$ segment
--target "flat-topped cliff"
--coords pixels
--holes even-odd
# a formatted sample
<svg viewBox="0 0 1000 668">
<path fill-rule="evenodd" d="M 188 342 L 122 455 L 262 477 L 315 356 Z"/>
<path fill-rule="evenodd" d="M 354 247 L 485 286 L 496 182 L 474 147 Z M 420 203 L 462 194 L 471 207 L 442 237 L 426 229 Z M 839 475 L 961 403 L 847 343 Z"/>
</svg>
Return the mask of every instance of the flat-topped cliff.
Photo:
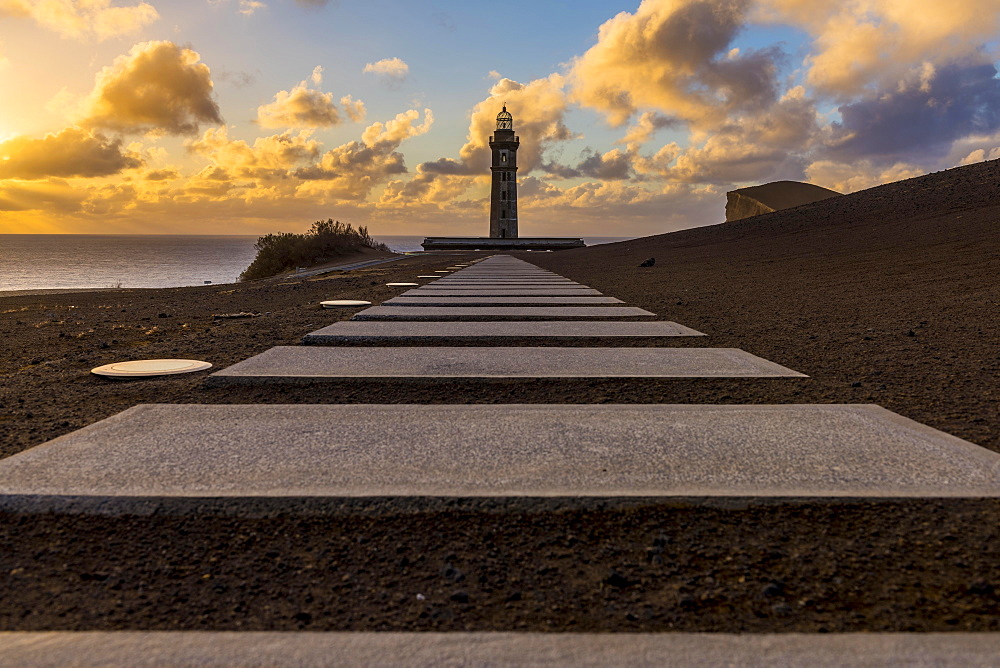
<svg viewBox="0 0 1000 668">
<path fill-rule="evenodd" d="M 796 207 L 840 195 L 840 193 L 813 184 L 791 181 L 779 181 L 756 186 L 746 187 L 727 193 L 726 216 L 727 222 Z"/>
</svg>

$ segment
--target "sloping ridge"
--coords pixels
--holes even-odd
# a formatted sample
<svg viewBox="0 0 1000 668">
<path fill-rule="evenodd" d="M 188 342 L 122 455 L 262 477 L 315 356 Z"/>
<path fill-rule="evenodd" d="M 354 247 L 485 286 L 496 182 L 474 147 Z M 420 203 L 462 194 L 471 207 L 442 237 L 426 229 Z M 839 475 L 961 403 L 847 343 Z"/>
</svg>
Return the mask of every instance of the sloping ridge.
<svg viewBox="0 0 1000 668">
<path fill-rule="evenodd" d="M 841 195 L 841 193 L 812 184 L 792 181 L 778 181 L 770 183 L 738 189 L 727 193 L 726 216 L 727 222 L 772 212 L 796 207 Z"/>
</svg>

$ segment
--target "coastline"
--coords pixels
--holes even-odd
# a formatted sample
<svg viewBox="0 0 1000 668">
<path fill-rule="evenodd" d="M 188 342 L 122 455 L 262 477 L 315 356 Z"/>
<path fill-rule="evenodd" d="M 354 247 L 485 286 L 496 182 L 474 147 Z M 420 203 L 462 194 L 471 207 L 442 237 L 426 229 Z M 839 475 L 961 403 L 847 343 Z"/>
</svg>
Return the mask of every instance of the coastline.
<svg viewBox="0 0 1000 668">
<path fill-rule="evenodd" d="M 362 251 L 345 256 L 336 261 L 309 267 L 302 271 L 290 271 L 270 277 L 256 280 L 270 281 L 288 278 L 301 278 L 310 277 L 333 271 L 354 268 L 358 265 L 374 264 L 393 261 L 402 258 L 402 254 L 392 254 L 400 257 L 392 257 L 384 253 L 376 251 Z M 239 281 L 229 283 L 211 283 L 200 285 L 190 285 L 159 287 L 90 287 L 68 288 L 49 288 L 14 290 L 0 290 L 0 298 L 9 297 L 44 295 L 53 295 L 92 292 L 114 292 L 132 290 L 153 290 L 204 287 L 208 286 L 217 287 L 224 287 L 244 284 Z"/>
<path fill-rule="evenodd" d="M 9 297 L 33 296 L 42 295 L 56 295 L 76 293 L 97 292 L 110 292 L 131 289 L 141 289 L 139 288 L 95 288 L 59 288 L 39 289 L 17 290 L 0 290 L 0 298 Z"/>
</svg>

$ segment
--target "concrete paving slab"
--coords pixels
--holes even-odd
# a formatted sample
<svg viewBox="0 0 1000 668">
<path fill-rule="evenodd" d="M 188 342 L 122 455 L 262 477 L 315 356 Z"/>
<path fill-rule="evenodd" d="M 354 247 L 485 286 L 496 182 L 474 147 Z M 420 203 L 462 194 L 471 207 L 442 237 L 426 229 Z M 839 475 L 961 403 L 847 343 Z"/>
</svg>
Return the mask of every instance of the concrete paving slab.
<svg viewBox="0 0 1000 668">
<path fill-rule="evenodd" d="M 399 296 L 602 296 L 600 292 L 594 289 L 581 287 L 577 288 L 446 288 L 434 286 L 430 287 L 416 288 L 404 292 Z"/>
<path fill-rule="evenodd" d="M 440 280 L 444 282 L 479 282 L 502 281 L 529 282 L 573 282 L 570 278 L 558 277 L 528 276 L 514 276 L 506 275 L 494 277 L 482 277 L 463 275 L 459 272 L 451 276 L 443 277 Z"/>
<path fill-rule="evenodd" d="M 535 290 L 539 291 L 558 290 L 587 290 L 592 289 L 587 286 L 579 284 L 523 284 L 519 283 L 499 284 L 472 284 L 468 283 L 452 284 L 443 284 L 436 282 L 432 285 L 421 286 L 429 290 L 471 290 L 475 291 L 507 289 L 508 290 Z"/>
<path fill-rule="evenodd" d="M 872 405 L 159 405 L 139 406 L 0 461 L 0 507 L 10 508 L 29 501 L 36 509 L 77 498 L 126 512 L 129 506 L 157 499 L 275 499 L 303 498 L 376 500 L 387 509 L 416 509 L 441 499 L 492 499 L 499 504 L 514 499 L 608 500 L 638 498 L 711 503 L 711 499 L 926 498 L 1000 496 L 1000 455 Z"/>
<path fill-rule="evenodd" d="M 398 322 L 376 321 L 340 321 L 306 335 L 302 342 L 312 344 L 334 344 L 352 342 L 365 342 L 369 343 L 432 340 L 467 340 L 505 338 L 534 338 L 569 342 L 594 339 L 653 338 L 688 336 L 706 336 L 700 332 L 676 323 L 667 321 L 640 322 L 604 321 L 539 321 L 517 322 Z"/>
<path fill-rule="evenodd" d="M 545 284 L 514 282 L 507 284 L 503 284 L 476 282 L 445 282 L 435 281 L 420 286 L 429 289 L 441 290 L 450 289 L 494 289 L 501 287 L 512 289 L 554 289 L 571 290 L 594 289 L 589 286 L 577 283 L 559 284 Z"/>
<path fill-rule="evenodd" d="M 1000 635 L 988 633 L 725 634 L 717 633 L 501 633 L 297 632 L 58 631 L 54 632 L 0 632 L 0 661 L 9 668 L 92 668 L 114 666 L 173 668 L 178 666 L 268 668 L 339 665 L 347 667 L 474 666 L 555 668 L 719 666 L 781 668 L 842 668 L 846 666 L 907 666 L 913 668 L 985 668 L 1000 665 Z"/>
<path fill-rule="evenodd" d="M 555 272 L 541 269 L 541 268 L 529 266 L 525 267 L 489 267 L 480 265 L 480 266 L 461 268 L 457 270 L 468 274 L 487 274 L 494 275 L 507 273 L 514 274 L 556 275 L 559 275 Z"/>
<path fill-rule="evenodd" d="M 566 278 L 563 276 L 554 272 L 538 270 L 498 269 L 470 268 L 456 269 L 454 274 L 468 276 L 485 276 L 489 277 L 512 276 L 544 277 Z"/>
<path fill-rule="evenodd" d="M 504 272 L 517 273 L 557 274 L 550 270 L 546 270 L 534 265 L 516 266 L 506 267 L 486 265 L 481 264 L 477 266 L 471 266 L 460 268 L 471 273 L 502 273 Z"/>
<path fill-rule="evenodd" d="M 622 304 L 621 300 L 612 297 L 600 296 L 483 296 L 402 296 L 403 295 L 386 300 L 383 304 L 394 306 L 468 306 L 539 305 L 544 306 L 565 305 Z"/>
<path fill-rule="evenodd" d="M 549 283 L 572 284 L 581 285 L 578 283 L 565 279 L 532 278 L 528 277 L 524 278 L 507 277 L 492 279 L 494 278 L 484 278 L 455 276 L 455 278 L 450 278 L 444 283 L 458 283 L 491 284 L 500 282 L 523 283 Z"/>
<path fill-rule="evenodd" d="M 505 320 L 548 320 L 562 318 L 592 319 L 607 318 L 652 317 L 656 315 L 641 308 L 624 306 L 555 306 L 551 307 L 539 306 L 511 307 L 464 307 L 460 306 L 440 307 L 423 307 L 419 309 L 401 306 L 375 306 L 355 314 L 351 320 L 429 320 L 440 321 L 459 320 L 476 321 Z"/>
<path fill-rule="evenodd" d="M 277 346 L 212 374 L 207 381 L 212 385 L 220 385 L 377 378 L 466 379 L 478 380 L 524 378 L 727 378 L 744 377 L 765 378 L 806 376 L 741 350 L 732 348 L 593 348 L 529 347 L 421 347 L 387 348 Z"/>
</svg>

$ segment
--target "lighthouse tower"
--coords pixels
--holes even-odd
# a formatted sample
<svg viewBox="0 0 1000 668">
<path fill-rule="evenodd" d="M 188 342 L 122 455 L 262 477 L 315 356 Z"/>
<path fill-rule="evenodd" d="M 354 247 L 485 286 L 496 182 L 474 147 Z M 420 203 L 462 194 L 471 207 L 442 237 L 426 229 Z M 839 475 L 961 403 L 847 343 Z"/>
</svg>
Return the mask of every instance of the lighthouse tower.
<svg viewBox="0 0 1000 668">
<path fill-rule="evenodd" d="M 516 171 L 516 153 L 519 146 L 519 139 L 514 133 L 512 115 L 504 108 L 498 115 L 495 135 L 490 137 L 489 145 L 492 151 L 492 177 L 490 219 L 490 237 L 496 239 L 516 239 L 518 234 Z"/>
</svg>

